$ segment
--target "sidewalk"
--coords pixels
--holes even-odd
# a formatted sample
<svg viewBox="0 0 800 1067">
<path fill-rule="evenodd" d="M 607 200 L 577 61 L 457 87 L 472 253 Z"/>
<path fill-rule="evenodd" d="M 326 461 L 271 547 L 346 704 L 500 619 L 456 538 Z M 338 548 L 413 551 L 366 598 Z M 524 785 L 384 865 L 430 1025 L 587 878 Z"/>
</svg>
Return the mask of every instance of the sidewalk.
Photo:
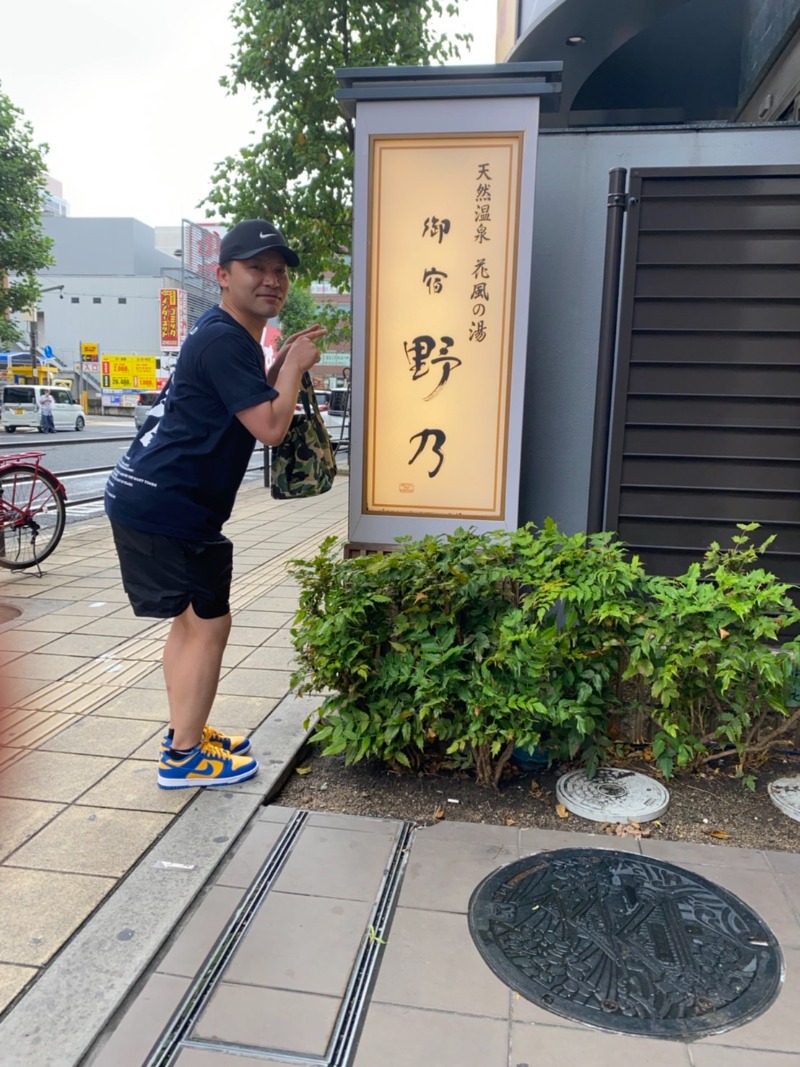
<svg viewBox="0 0 800 1067">
<path fill-rule="evenodd" d="M 346 533 L 347 483 L 343 478 L 330 494 L 308 502 L 274 502 L 262 488 L 243 491 L 228 529 L 237 547 L 233 603 L 234 625 L 214 720 L 222 729 L 250 732 L 263 769 L 256 779 L 220 792 L 157 790 L 154 763 L 167 712 L 159 670 L 165 624 L 135 620 L 122 593 L 107 528 L 100 520 L 70 527 L 41 580 L 30 574 L 0 575 L 0 606 L 21 608 L 21 616 L 0 626 L 3 701 L 12 705 L 0 728 L 0 1009 L 0 1059 L 5 1067 L 127 1067 L 173 1063 L 183 1067 L 298 1067 L 572 1067 L 582 1061 L 604 1067 L 635 1057 L 648 1067 L 795 1067 L 800 1057 L 800 1035 L 794 1017 L 800 998 L 800 855 L 446 822 L 432 827 L 287 809 L 263 803 L 293 761 L 316 701 L 288 693 L 291 653 L 289 629 L 297 594 L 284 569 L 288 559 L 313 556 L 323 535 Z M 492 870 L 548 849 L 581 848 L 623 850 L 672 862 L 738 894 L 768 924 L 781 946 L 787 977 L 774 1005 L 749 1023 L 691 1043 L 605 1033 L 542 1009 L 508 988 L 484 963 L 467 928 L 467 907 L 473 890 Z"/>
</svg>

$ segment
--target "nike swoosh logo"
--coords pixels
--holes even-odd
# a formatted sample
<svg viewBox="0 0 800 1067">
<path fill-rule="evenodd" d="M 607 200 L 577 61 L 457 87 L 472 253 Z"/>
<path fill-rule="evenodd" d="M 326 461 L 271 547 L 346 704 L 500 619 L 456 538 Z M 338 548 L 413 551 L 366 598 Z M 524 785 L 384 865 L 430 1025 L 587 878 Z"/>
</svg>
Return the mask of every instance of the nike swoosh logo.
<svg viewBox="0 0 800 1067">
<path fill-rule="evenodd" d="M 205 761 L 205 762 L 197 766 L 193 771 L 189 772 L 188 777 L 210 777 L 215 775 L 219 768 L 214 762 Z"/>
<path fill-rule="evenodd" d="M 259 233 L 259 236 L 261 239 L 265 239 L 273 235 L 269 234 Z"/>
</svg>

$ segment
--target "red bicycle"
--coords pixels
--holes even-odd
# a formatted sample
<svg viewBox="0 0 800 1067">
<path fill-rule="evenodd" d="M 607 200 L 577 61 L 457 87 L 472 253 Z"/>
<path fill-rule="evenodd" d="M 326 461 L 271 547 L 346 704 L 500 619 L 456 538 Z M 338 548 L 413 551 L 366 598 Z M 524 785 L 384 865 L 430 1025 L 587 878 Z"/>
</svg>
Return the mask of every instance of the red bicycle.
<svg viewBox="0 0 800 1067">
<path fill-rule="evenodd" d="M 44 452 L 28 451 L 0 456 L 0 567 L 15 570 L 38 565 L 52 553 L 57 546 L 63 533 L 66 519 L 66 490 L 57 477 L 39 463 Z"/>
</svg>

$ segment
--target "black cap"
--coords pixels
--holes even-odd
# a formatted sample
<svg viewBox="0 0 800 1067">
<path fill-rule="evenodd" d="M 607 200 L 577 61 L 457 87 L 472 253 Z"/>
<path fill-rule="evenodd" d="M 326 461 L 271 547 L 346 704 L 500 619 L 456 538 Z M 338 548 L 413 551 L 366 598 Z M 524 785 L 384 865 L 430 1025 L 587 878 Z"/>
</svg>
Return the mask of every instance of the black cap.
<svg viewBox="0 0 800 1067">
<path fill-rule="evenodd" d="M 298 267 L 300 262 L 298 255 L 288 247 L 285 238 L 273 224 L 263 220 L 245 220 L 238 223 L 222 237 L 220 248 L 219 261 L 221 265 L 230 260 L 241 260 L 248 259 L 266 251 L 278 251 L 290 267 Z"/>
</svg>

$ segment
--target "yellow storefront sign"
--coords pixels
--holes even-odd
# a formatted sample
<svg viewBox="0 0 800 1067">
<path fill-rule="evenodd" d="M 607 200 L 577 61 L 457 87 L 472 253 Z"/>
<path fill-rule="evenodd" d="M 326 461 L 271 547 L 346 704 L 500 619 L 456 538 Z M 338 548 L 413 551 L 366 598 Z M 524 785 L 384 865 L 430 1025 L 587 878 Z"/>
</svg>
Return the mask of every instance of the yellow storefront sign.
<svg viewBox="0 0 800 1067">
<path fill-rule="evenodd" d="M 103 389 L 110 390 L 157 390 L 157 377 L 156 356 L 115 355 L 104 357 L 101 362 L 101 376 Z"/>
</svg>

